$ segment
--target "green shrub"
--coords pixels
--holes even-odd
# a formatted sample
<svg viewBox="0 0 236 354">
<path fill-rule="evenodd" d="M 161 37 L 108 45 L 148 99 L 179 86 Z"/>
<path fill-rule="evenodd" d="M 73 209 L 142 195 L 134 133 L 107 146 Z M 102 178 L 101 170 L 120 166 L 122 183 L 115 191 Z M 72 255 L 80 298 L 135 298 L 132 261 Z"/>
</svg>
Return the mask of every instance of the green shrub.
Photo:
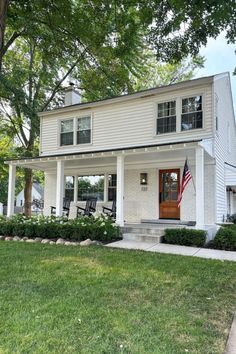
<svg viewBox="0 0 236 354">
<path fill-rule="evenodd" d="M 181 245 L 190 246 L 203 247 L 205 243 L 206 239 L 206 231 L 202 230 L 189 229 L 185 228 L 175 228 L 171 229 L 165 229 L 164 240 L 163 238 L 164 243 Z"/>
<path fill-rule="evenodd" d="M 229 227 L 221 227 L 217 232 L 213 242 L 213 247 L 217 249 L 228 250 L 232 251 L 236 251 L 236 231 L 234 227 L 234 229 Z"/>
<path fill-rule="evenodd" d="M 37 237 L 53 239 L 56 238 L 61 238 L 81 241 L 89 238 L 93 240 L 105 241 L 109 241 L 119 237 L 120 235 L 120 231 L 118 226 L 114 224 L 110 218 L 102 216 L 96 217 L 83 217 L 69 221 L 66 217 L 46 217 L 40 216 L 28 218 L 22 215 L 17 215 L 8 219 L 4 218 L 0 218 L 0 234 L 7 236 L 15 236 L 33 238 Z"/>
<path fill-rule="evenodd" d="M 235 225 L 236 223 L 236 213 L 233 214 L 228 217 L 228 221 L 233 222 Z"/>
</svg>

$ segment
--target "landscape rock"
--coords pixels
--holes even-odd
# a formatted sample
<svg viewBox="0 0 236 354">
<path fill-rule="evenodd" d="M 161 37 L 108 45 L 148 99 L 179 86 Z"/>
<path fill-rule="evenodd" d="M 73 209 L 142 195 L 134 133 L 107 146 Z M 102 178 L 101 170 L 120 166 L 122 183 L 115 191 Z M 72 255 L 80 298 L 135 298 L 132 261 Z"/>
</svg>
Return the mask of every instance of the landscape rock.
<svg viewBox="0 0 236 354">
<path fill-rule="evenodd" d="M 103 243 L 99 241 L 96 240 L 92 241 L 93 246 L 94 245 L 98 245 L 99 246 L 103 245 Z"/>
<path fill-rule="evenodd" d="M 34 239 L 29 239 L 25 240 L 25 242 L 30 243 L 36 243 Z"/>
<path fill-rule="evenodd" d="M 4 241 L 5 240 L 5 236 L 0 236 L 0 241 Z"/>
<path fill-rule="evenodd" d="M 20 241 L 22 239 L 20 237 L 16 236 L 14 236 L 13 239 L 13 241 Z"/>
<path fill-rule="evenodd" d="M 55 245 L 57 243 L 54 241 L 50 241 L 49 244 L 51 245 Z"/>
<path fill-rule="evenodd" d="M 75 242 L 70 242 L 71 247 L 72 246 L 76 246 L 80 244 L 76 242 Z"/>
<path fill-rule="evenodd" d="M 7 236 L 6 238 L 5 236 L 5 241 L 12 241 L 13 239 L 13 237 Z"/>
<path fill-rule="evenodd" d="M 48 239 L 44 239 L 40 242 L 43 244 L 49 244 L 50 242 L 50 240 Z"/>
<path fill-rule="evenodd" d="M 64 243 L 64 245 L 69 246 L 71 245 L 71 242 L 67 241 Z"/>
<path fill-rule="evenodd" d="M 36 237 L 35 240 L 36 243 L 40 243 L 43 239 L 40 237 Z"/>
<path fill-rule="evenodd" d="M 26 241 L 22 238 L 22 240 L 21 238 L 19 242 L 24 242 Z"/>
<path fill-rule="evenodd" d="M 56 241 L 57 246 L 58 245 L 64 245 L 66 241 L 64 239 L 60 238 Z"/>
<path fill-rule="evenodd" d="M 22 238 L 23 240 L 24 241 L 28 240 L 28 237 L 24 237 Z"/>
<path fill-rule="evenodd" d="M 93 244 L 93 241 L 91 239 L 87 239 L 85 240 L 80 242 L 80 245 L 83 246 L 88 246 Z"/>
</svg>

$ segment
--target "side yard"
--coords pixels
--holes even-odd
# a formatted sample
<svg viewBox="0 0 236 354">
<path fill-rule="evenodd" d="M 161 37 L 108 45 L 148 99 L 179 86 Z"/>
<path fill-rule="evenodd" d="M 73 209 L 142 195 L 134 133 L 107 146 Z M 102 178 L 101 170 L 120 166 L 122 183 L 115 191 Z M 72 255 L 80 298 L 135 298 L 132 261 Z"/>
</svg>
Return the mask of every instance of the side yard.
<svg viewBox="0 0 236 354">
<path fill-rule="evenodd" d="M 57 246 L 11 242 L 0 242 L 0 353 L 130 353 L 180 354 L 187 353 L 222 354 L 236 306 L 236 263 L 209 260 L 187 257 L 112 249 L 94 246 L 89 248 Z"/>
</svg>

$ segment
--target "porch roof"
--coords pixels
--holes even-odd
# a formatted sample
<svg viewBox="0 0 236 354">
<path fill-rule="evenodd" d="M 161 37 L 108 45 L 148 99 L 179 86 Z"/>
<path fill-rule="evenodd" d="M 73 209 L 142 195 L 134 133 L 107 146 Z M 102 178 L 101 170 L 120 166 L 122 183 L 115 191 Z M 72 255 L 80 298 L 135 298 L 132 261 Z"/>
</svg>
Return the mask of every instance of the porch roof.
<svg viewBox="0 0 236 354">
<path fill-rule="evenodd" d="M 110 158 L 115 157 L 121 154 L 128 156 L 138 155 L 139 154 L 160 152 L 182 150 L 187 148 L 190 149 L 196 147 L 203 139 L 198 139 L 196 140 L 191 140 L 178 142 L 174 142 L 161 144 L 156 144 L 141 146 L 134 146 L 115 149 L 92 151 L 69 153 L 49 155 L 45 155 L 32 158 L 25 158 L 6 160 L 5 163 L 17 166 L 22 167 L 44 171 L 51 167 L 53 162 L 57 162 L 58 160 L 69 161 L 84 160 L 100 158 Z"/>
</svg>

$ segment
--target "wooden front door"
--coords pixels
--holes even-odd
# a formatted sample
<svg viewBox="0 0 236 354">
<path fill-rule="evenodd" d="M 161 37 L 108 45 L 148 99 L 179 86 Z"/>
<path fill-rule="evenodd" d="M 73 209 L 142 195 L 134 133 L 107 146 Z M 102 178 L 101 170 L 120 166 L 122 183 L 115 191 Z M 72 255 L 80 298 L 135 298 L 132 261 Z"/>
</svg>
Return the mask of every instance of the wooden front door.
<svg viewBox="0 0 236 354">
<path fill-rule="evenodd" d="M 160 193 L 159 202 L 160 218 L 167 219 L 180 219 L 180 209 L 177 202 L 180 185 L 180 169 L 169 169 L 167 170 L 160 170 L 159 175 L 159 183 Z"/>
</svg>

